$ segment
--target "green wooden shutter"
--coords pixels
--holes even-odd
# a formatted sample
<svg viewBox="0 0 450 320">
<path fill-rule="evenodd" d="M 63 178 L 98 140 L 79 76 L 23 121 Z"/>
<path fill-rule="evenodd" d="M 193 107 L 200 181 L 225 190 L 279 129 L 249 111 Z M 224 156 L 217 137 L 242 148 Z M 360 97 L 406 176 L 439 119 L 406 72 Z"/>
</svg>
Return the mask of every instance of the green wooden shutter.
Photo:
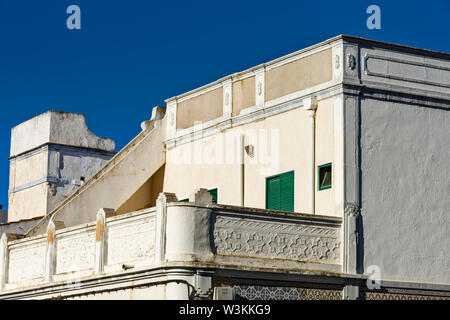
<svg viewBox="0 0 450 320">
<path fill-rule="evenodd" d="M 274 177 L 268 178 L 266 181 L 266 207 L 267 209 L 276 210 L 280 210 L 280 197 L 281 191 L 280 180 L 280 176 L 276 176 Z"/>
<path fill-rule="evenodd" d="M 279 175 L 267 178 L 266 183 L 266 208 L 272 210 L 277 210 L 293 212 L 294 210 L 294 172 L 293 171 L 285 173 Z"/>
<path fill-rule="evenodd" d="M 217 204 L 217 188 L 209 190 L 209 192 L 212 196 L 212 200 L 214 204 Z"/>
<path fill-rule="evenodd" d="M 291 172 L 285 173 L 280 176 L 281 193 L 280 198 L 280 210 L 285 211 L 293 212 L 294 210 L 294 173 L 292 170 Z"/>
</svg>

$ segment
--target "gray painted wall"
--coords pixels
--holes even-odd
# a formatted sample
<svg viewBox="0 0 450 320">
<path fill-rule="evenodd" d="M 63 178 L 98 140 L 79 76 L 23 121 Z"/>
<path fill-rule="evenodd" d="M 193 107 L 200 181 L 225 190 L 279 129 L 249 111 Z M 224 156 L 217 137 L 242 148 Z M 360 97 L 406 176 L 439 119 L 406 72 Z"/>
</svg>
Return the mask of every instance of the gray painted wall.
<svg viewBox="0 0 450 320">
<path fill-rule="evenodd" d="M 96 150 L 89 150 L 81 148 L 77 148 L 64 146 L 52 146 L 49 151 L 48 175 L 58 182 L 55 184 L 56 190 L 55 194 L 49 196 L 47 206 L 47 213 L 51 211 L 62 201 L 83 184 L 82 177 L 87 180 L 102 167 L 113 157 L 114 153 L 109 153 Z"/>
<path fill-rule="evenodd" d="M 39 219 L 31 219 L 33 220 L 28 220 L 19 222 L 15 222 L 2 224 L 0 222 L 0 238 L 4 233 L 17 234 L 24 235 L 35 225 L 41 220 Z"/>
<path fill-rule="evenodd" d="M 7 221 L 7 210 L 0 210 L 0 224 L 6 223 Z"/>
<path fill-rule="evenodd" d="M 361 204 L 363 261 L 364 271 L 371 265 L 378 265 L 381 269 L 381 279 L 386 280 L 398 280 L 443 283 L 450 283 L 450 235 L 450 114 L 449 110 L 368 99 L 361 99 Z"/>
<path fill-rule="evenodd" d="M 345 189 L 346 215 L 350 217 L 360 212 L 356 224 L 349 224 L 345 218 L 346 258 L 343 269 L 349 273 L 374 274 L 368 266 L 375 265 L 380 267 L 381 279 L 421 283 L 450 284 L 450 278 L 450 233 L 450 54 L 418 49 L 344 36 L 343 52 L 345 65 L 343 74 L 345 134 Z"/>
</svg>

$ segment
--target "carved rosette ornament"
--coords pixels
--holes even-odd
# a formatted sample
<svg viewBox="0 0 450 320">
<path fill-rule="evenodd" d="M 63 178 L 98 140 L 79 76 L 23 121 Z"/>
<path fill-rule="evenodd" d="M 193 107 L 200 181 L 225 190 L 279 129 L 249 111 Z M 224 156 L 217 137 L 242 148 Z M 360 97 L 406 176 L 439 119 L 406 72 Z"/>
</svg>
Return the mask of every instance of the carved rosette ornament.
<svg viewBox="0 0 450 320">
<path fill-rule="evenodd" d="M 229 105 L 230 95 L 228 92 L 225 94 L 225 105 L 228 106 Z"/>
<path fill-rule="evenodd" d="M 352 70 L 355 68 L 356 64 L 356 60 L 354 55 L 350 53 L 347 56 L 347 67 Z"/>
<path fill-rule="evenodd" d="M 258 82 L 257 89 L 257 93 L 259 97 L 262 93 L 262 83 L 260 82 Z"/>
<path fill-rule="evenodd" d="M 340 57 L 341 56 L 337 55 L 335 57 L 335 69 L 339 69 L 340 65 Z"/>
</svg>

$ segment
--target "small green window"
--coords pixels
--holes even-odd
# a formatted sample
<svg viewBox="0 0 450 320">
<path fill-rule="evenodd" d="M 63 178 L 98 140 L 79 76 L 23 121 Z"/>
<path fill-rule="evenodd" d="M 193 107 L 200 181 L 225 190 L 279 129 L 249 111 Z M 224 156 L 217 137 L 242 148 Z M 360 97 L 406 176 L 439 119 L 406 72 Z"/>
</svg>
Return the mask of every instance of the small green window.
<svg viewBox="0 0 450 320">
<path fill-rule="evenodd" d="M 292 212 L 294 211 L 294 171 L 290 171 L 282 174 L 266 178 L 266 209 L 274 210 L 278 210 Z"/>
<path fill-rule="evenodd" d="M 323 190 L 328 189 L 332 187 L 332 163 L 327 163 L 329 164 L 325 164 L 318 167 L 318 190 Z"/>
<path fill-rule="evenodd" d="M 212 195 L 212 202 L 215 204 L 217 204 L 217 194 L 218 196 L 217 188 L 213 189 L 207 191 Z M 185 199 L 179 200 L 179 202 L 189 202 L 189 198 L 187 198 Z"/>
</svg>

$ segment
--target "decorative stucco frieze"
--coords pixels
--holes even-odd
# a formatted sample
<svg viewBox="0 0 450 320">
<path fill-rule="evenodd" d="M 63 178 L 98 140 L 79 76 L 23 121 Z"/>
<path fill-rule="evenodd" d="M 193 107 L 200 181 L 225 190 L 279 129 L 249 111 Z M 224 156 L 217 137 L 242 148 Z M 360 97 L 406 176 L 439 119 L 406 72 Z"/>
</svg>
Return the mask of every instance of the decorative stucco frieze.
<svg viewBox="0 0 450 320">
<path fill-rule="evenodd" d="M 253 220 L 238 218 L 218 216 L 214 226 L 214 241 L 217 254 L 222 255 L 233 255 L 260 258 L 273 258 L 311 262 L 316 262 L 334 264 L 340 264 L 340 247 L 339 232 L 338 228 L 332 227 L 308 225 Z"/>
</svg>

